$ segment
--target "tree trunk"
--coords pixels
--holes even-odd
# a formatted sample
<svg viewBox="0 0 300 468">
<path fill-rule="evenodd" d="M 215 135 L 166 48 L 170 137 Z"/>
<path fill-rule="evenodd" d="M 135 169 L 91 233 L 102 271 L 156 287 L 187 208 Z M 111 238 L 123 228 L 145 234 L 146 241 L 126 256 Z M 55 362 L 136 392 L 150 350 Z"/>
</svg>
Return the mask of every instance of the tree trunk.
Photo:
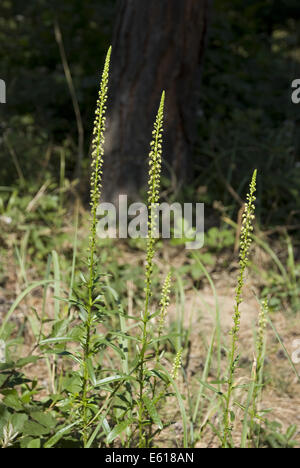
<svg viewBox="0 0 300 468">
<path fill-rule="evenodd" d="M 200 84 L 200 67 L 204 50 L 207 27 L 207 20 L 210 0 L 119 0 L 118 16 L 114 30 L 111 76 L 109 94 L 104 181 L 104 197 L 113 201 L 119 193 L 126 193 L 132 197 L 136 197 L 139 191 L 145 184 L 147 176 L 147 159 L 153 123 L 158 106 L 162 90 L 166 90 L 166 101 L 163 161 L 164 172 L 179 184 L 186 179 L 191 170 L 191 157 L 195 131 L 197 96 Z"/>
</svg>

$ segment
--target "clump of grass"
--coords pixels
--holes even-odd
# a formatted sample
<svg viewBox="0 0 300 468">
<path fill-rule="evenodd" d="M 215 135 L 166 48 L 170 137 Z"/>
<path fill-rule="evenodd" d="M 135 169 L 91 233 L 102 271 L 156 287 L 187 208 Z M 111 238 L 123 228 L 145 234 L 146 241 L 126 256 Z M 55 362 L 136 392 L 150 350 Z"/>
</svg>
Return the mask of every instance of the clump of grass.
<svg viewBox="0 0 300 468">
<path fill-rule="evenodd" d="M 240 244 L 239 261 L 240 271 L 236 291 L 234 312 L 233 319 L 233 326 L 231 332 L 231 346 L 228 358 L 229 365 L 228 369 L 227 390 L 225 397 L 225 404 L 223 418 L 223 447 L 227 447 L 231 445 L 231 437 L 230 410 L 231 400 L 234 388 L 235 381 L 234 383 L 235 372 L 238 364 L 239 358 L 237 351 L 239 335 L 241 314 L 240 307 L 242 300 L 242 294 L 245 281 L 245 273 L 249 260 L 249 253 L 252 240 L 253 223 L 255 208 L 254 204 L 255 200 L 256 183 L 257 171 L 255 170 L 253 174 L 247 199 L 243 216 L 243 220 L 240 238 Z"/>
</svg>

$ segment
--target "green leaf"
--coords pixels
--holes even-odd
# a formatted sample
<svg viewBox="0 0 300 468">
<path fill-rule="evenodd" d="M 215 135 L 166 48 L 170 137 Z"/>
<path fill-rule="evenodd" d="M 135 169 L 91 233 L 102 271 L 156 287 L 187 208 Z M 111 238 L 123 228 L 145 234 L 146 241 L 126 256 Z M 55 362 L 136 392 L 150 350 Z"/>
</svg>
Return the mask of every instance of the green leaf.
<svg viewBox="0 0 300 468">
<path fill-rule="evenodd" d="M 111 429 L 108 422 L 106 418 L 103 419 L 103 423 L 102 425 L 104 430 L 107 436 L 111 431 Z"/>
<path fill-rule="evenodd" d="M 83 283 L 86 284 L 87 284 L 87 281 L 85 277 L 81 271 L 80 273 L 80 277 Z"/>
<path fill-rule="evenodd" d="M 141 342 L 141 339 L 137 337 L 128 335 L 128 334 L 123 333 L 119 332 L 112 331 L 111 334 L 111 335 L 121 337 L 129 340 Z M 127 329 L 131 328 L 133 327 L 130 327 Z M 137 325 L 132 326 L 134 327 Z"/>
<path fill-rule="evenodd" d="M 103 385 L 104 384 L 113 382 L 121 380 L 134 380 L 134 378 L 130 376 L 123 376 L 117 375 L 115 376 L 107 377 L 97 381 L 96 382 L 95 386 Z"/>
<path fill-rule="evenodd" d="M 125 355 L 121 349 L 119 347 L 112 343 L 107 340 L 103 340 L 104 344 L 109 347 L 115 351 L 116 351 L 117 355 L 118 353 L 122 359 L 126 359 Z"/>
<path fill-rule="evenodd" d="M 15 363 L 11 361 L 11 362 L 4 363 L 0 363 L 0 371 L 8 370 L 10 369 L 14 369 L 15 367 Z"/>
<path fill-rule="evenodd" d="M 109 444 L 113 442 L 115 438 L 122 434 L 132 422 L 131 420 L 127 420 L 120 423 L 116 426 L 114 428 L 109 434 L 107 437 L 107 443 Z"/>
<path fill-rule="evenodd" d="M 66 332 L 68 328 L 69 322 L 68 320 L 64 319 L 65 320 L 60 320 L 54 323 L 51 334 L 52 337 L 56 337 L 63 336 Z"/>
<path fill-rule="evenodd" d="M 2 387 L 7 379 L 8 379 L 8 375 L 6 374 L 0 374 L 0 387 Z"/>
<path fill-rule="evenodd" d="M 11 416 L 11 420 L 10 420 L 15 430 L 20 431 L 24 425 L 24 424 L 28 419 L 28 415 L 24 413 L 16 413 Z"/>
<path fill-rule="evenodd" d="M 25 423 L 28 419 L 28 417 L 26 414 L 22 413 L 16 413 L 14 414 L 13 414 L 10 420 L 11 424 L 13 425 L 14 431 L 19 432 L 21 432 Z"/>
<path fill-rule="evenodd" d="M 84 339 L 84 335 L 85 333 L 84 329 L 82 325 L 78 325 L 80 326 L 74 326 L 70 331 L 68 334 L 69 337 L 73 339 L 73 341 L 75 341 L 79 342 Z"/>
<path fill-rule="evenodd" d="M 69 338 L 71 337 L 63 336 L 65 337 L 60 337 L 48 338 L 40 342 L 40 345 L 42 345 L 50 343 L 70 342 L 76 341 L 73 339 L 75 338 Z"/>
<path fill-rule="evenodd" d="M 152 400 L 150 400 L 150 398 L 145 395 L 144 394 L 143 399 L 144 403 L 147 409 L 149 415 L 154 423 L 155 424 L 162 430 L 163 429 L 163 425 Z"/>
<path fill-rule="evenodd" d="M 105 285 L 104 287 L 103 285 L 103 289 L 104 289 L 108 290 L 111 294 L 115 301 L 118 301 L 119 297 L 118 298 L 118 293 L 110 286 L 109 285 Z"/>
<path fill-rule="evenodd" d="M 32 421 L 26 421 L 23 428 L 23 433 L 27 435 L 38 436 L 47 434 L 52 431 L 51 430 L 50 428 L 46 428 L 46 427 L 36 422 Z"/>
<path fill-rule="evenodd" d="M 32 442 L 34 439 L 32 437 L 28 436 L 24 437 L 23 436 L 20 440 L 20 448 L 27 448 L 30 442 Z"/>
<path fill-rule="evenodd" d="M 152 375 L 159 378 L 161 380 L 167 384 L 169 383 L 169 381 L 168 377 L 164 374 L 154 369 L 153 370 L 149 370 L 148 373 L 150 375 Z"/>
<path fill-rule="evenodd" d="M 221 392 L 217 389 L 211 385 L 206 382 L 203 382 L 201 379 L 197 379 L 202 385 L 215 393 L 223 397 L 224 397 L 223 393 Z"/>
<path fill-rule="evenodd" d="M 27 448 L 39 448 L 41 447 L 41 443 L 40 439 L 35 439 L 31 440 L 27 445 Z"/>
<path fill-rule="evenodd" d="M 6 393 L 6 395 L 3 401 L 3 402 L 6 406 L 15 410 L 18 411 L 23 409 L 23 406 L 16 390 L 10 390 L 9 393 Z"/>
<path fill-rule="evenodd" d="M 289 440 L 293 437 L 297 430 L 297 426 L 296 425 L 292 425 L 287 429 L 286 436 L 288 439 Z"/>
<path fill-rule="evenodd" d="M 40 424 L 48 428 L 54 428 L 56 425 L 56 421 L 55 419 L 51 414 L 38 411 L 30 413 L 30 415 L 31 417 Z"/>
<path fill-rule="evenodd" d="M 56 444 L 65 434 L 69 432 L 71 428 L 77 424 L 78 424 L 78 421 L 75 422 L 61 429 L 44 444 L 44 448 L 50 448 Z"/>
<path fill-rule="evenodd" d="M 62 383 L 62 389 L 65 390 L 69 391 L 70 393 L 75 394 L 79 393 L 82 387 L 82 384 L 81 379 L 79 375 L 76 375 L 72 376 L 68 376 L 63 378 Z"/>
<path fill-rule="evenodd" d="M 95 371 L 94 373 L 94 368 L 93 364 L 92 359 L 88 358 L 87 361 L 87 368 L 89 376 L 93 385 L 95 386 L 97 384 L 96 380 Z"/>
<path fill-rule="evenodd" d="M 30 357 L 23 358 L 18 360 L 15 364 L 15 368 L 21 368 L 27 365 L 28 364 L 37 362 L 40 358 L 37 356 L 28 356 Z"/>
</svg>

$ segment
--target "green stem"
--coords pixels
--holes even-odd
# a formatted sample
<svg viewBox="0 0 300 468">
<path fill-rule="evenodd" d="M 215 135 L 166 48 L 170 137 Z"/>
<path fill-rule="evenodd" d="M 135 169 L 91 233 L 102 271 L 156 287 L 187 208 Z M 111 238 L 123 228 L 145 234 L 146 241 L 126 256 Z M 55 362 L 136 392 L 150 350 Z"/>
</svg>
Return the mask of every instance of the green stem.
<svg viewBox="0 0 300 468">
<path fill-rule="evenodd" d="M 145 384 L 144 379 L 145 354 L 147 347 L 147 339 L 148 335 L 147 331 L 148 321 L 148 307 L 150 295 L 150 281 L 147 281 L 146 292 L 145 307 L 143 319 L 143 328 L 142 347 L 140 355 L 140 361 L 139 382 L 140 386 L 139 387 L 139 447 L 143 449 L 145 442 L 147 446 L 147 442 L 145 439 L 143 431 L 144 406 L 143 400 L 144 384 Z"/>
</svg>

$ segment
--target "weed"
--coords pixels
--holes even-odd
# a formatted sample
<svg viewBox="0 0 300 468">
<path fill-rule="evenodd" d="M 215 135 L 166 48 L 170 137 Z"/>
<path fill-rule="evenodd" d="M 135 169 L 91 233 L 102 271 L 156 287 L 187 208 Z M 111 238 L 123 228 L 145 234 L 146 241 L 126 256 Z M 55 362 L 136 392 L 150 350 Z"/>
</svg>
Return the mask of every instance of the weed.
<svg viewBox="0 0 300 468">
<path fill-rule="evenodd" d="M 96 247 L 96 227 L 97 221 L 96 214 L 101 194 L 102 164 L 103 166 L 104 144 L 105 118 L 108 84 L 109 67 L 111 52 L 111 47 L 107 54 L 99 94 L 94 125 L 94 134 L 92 158 L 91 189 L 91 221 L 89 243 L 89 252 L 88 263 L 89 273 L 87 283 L 88 301 L 84 308 L 85 313 L 84 318 L 85 337 L 82 344 L 83 348 L 83 371 L 82 398 L 83 412 L 82 416 L 83 420 L 83 437 L 84 447 L 87 443 L 88 405 L 89 407 L 88 391 L 88 387 L 92 363 L 93 350 L 91 348 L 91 344 L 92 338 L 95 333 L 95 326 L 99 319 L 97 305 L 101 302 L 102 298 L 94 294 L 100 277 L 95 275 L 97 270 L 95 249 Z"/>
<path fill-rule="evenodd" d="M 239 336 L 240 324 L 240 319 L 241 315 L 240 310 L 240 305 L 242 301 L 242 293 L 245 280 L 245 271 L 248 265 L 249 251 L 251 243 L 251 234 L 253 230 L 253 223 L 255 206 L 254 203 L 255 199 L 256 179 L 257 173 L 255 169 L 251 183 L 249 193 L 247 196 L 247 202 L 245 206 L 245 211 L 243 215 L 243 221 L 240 239 L 240 252 L 239 256 L 240 272 L 236 291 L 235 308 L 233 319 L 234 324 L 231 331 L 231 347 L 228 359 L 229 363 L 228 384 L 224 413 L 223 424 L 224 426 L 223 447 L 230 446 L 230 435 L 231 431 L 230 422 L 230 409 L 231 399 L 235 384 L 234 380 L 235 372 L 240 357 L 237 354 L 237 345 Z"/>
<path fill-rule="evenodd" d="M 145 435 L 143 431 L 144 405 L 143 401 L 145 381 L 145 353 L 147 349 L 148 343 L 149 304 L 151 296 L 151 284 L 153 269 L 153 263 L 155 240 L 154 236 L 156 225 L 155 209 L 158 203 L 159 197 L 161 162 L 162 134 L 163 126 L 163 113 L 164 107 L 165 95 L 163 92 L 153 132 L 153 140 L 151 143 L 151 149 L 149 157 L 149 179 L 148 202 L 149 215 L 148 226 L 147 254 L 146 261 L 145 284 L 145 299 L 144 310 L 142 320 L 143 324 L 142 329 L 142 340 L 139 361 L 139 383 L 140 387 L 139 392 L 139 446 L 142 447 L 146 444 Z"/>
</svg>

